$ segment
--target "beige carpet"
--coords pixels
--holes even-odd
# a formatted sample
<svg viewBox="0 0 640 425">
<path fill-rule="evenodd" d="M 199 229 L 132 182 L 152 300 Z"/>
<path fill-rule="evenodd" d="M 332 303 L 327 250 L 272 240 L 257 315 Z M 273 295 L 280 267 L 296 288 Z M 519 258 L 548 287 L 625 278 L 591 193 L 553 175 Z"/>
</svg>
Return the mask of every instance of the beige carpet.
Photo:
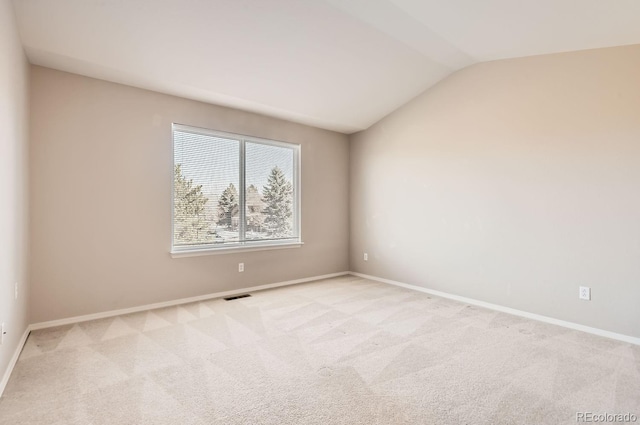
<svg viewBox="0 0 640 425">
<path fill-rule="evenodd" d="M 640 414 L 640 347 L 471 306 L 351 276 L 254 293 L 252 297 L 232 301 L 214 300 L 32 332 L 0 403 L 0 424 L 376 424 L 576 424 L 576 411 Z"/>
</svg>

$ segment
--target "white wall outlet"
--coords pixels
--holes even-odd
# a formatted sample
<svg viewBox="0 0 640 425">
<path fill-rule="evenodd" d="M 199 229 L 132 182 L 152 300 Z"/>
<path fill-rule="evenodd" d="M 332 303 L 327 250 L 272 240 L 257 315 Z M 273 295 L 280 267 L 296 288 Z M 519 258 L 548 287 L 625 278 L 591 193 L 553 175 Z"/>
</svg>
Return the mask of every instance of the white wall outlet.
<svg viewBox="0 0 640 425">
<path fill-rule="evenodd" d="M 15 300 L 19 299 L 18 298 L 18 282 L 15 282 L 14 289 L 15 287 L 14 294 Z"/>
<path fill-rule="evenodd" d="M 5 323 L 2 323 L 0 326 L 0 344 L 2 344 L 4 339 L 4 337 L 6 334 L 5 327 Z"/>
<path fill-rule="evenodd" d="M 238 266 L 238 272 L 244 272 L 244 263 L 239 263 Z"/>
<path fill-rule="evenodd" d="M 589 287 L 580 286 L 579 289 L 579 298 L 585 300 L 591 300 L 591 291 Z"/>
<path fill-rule="evenodd" d="M 364 253 L 363 257 L 364 261 L 368 261 L 368 253 Z"/>
</svg>

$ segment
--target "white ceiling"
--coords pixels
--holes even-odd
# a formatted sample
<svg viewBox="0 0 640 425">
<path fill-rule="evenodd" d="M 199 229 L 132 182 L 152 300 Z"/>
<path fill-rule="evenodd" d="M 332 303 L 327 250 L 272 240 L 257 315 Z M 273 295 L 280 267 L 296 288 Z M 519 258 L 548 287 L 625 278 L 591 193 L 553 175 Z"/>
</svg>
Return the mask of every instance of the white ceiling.
<svg viewBox="0 0 640 425">
<path fill-rule="evenodd" d="M 640 43 L 640 0 L 189 0 L 13 0 L 24 46 L 30 61 L 35 64 L 194 99 L 260 113 L 346 133 L 364 129 L 454 71 L 477 62 L 513 57 Z"/>
</svg>

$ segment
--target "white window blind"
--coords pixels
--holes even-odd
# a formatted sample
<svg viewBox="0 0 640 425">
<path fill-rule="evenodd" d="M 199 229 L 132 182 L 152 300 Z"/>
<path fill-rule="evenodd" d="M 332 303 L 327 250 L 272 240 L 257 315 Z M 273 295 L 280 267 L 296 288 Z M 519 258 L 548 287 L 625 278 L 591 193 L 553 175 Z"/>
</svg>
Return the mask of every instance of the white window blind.
<svg viewBox="0 0 640 425">
<path fill-rule="evenodd" d="M 228 248 L 267 246 L 300 242 L 299 201 L 299 145 L 173 124 L 174 159 L 173 222 L 172 252 Z"/>
</svg>

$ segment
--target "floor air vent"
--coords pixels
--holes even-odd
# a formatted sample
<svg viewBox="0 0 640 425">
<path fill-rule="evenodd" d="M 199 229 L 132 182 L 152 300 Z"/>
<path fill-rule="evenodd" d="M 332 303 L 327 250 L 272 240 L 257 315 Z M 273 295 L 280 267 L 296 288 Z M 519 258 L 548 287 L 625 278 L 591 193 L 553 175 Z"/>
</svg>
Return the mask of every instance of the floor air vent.
<svg viewBox="0 0 640 425">
<path fill-rule="evenodd" d="M 251 297 L 251 295 L 249 294 L 243 294 L 241 295 L 240 295 L 228 297 L 222 298 L 226 301 L 229 301 L 238 299 L 242 298 Z"/>
</svg>

